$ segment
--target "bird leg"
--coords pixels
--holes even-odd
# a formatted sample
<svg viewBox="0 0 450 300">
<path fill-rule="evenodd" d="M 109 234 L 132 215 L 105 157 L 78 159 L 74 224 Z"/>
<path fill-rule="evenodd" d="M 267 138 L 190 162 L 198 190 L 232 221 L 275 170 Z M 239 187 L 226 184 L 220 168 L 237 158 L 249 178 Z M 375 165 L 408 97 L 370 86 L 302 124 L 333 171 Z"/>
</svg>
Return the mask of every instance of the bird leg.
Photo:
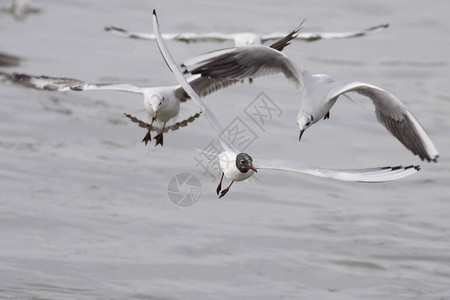
<svg viewBox="0 0 450 300">
<path fill-rule="evenodd" d="M 151 141 L 151 129 L 149 128 L 146 135 L 145 136 L 142 141 L 143 143 L 144 141 L 146 146 L 148 142 Z"/>
<path fill-rule="evenodd" d="M 222 182 L 224 175 L 223 171 L 222 174 L 221 179 L 218 186 L 217 187 L 216 192 L 218 196 L 221 189 L 222 183 Z"/>
<path fill-rule="evenodd" d="M 328 111 L 325 115 L 323 119 L 326 120 L 324 119 L 329 119 L 330 117 L 330 112 Z"/>
<path fill-rule="evenodd" d="M 222 191 L 219 197 L 219 199 L 223 197 L 229 190 L 231 186 L 234 182 L 233 180 L 228 187 Z"/>
<path fill-rule="evenodd" d="M 163 145 L 163 134 L 165 127 L 166 123 L 164 123 L 163 127 L 160 133 L 156 136 L 155 137 L 156 142 L 155 147 L 159 144 L 161 144 L 162 147 Z"/>
<path fill-rule="evenodd" d="M 153 118 L 151 123 L 148 127 L 148 131 L 144 138 L 143 138 L 142 142 L 146 142 L 145 143 L 146 146 L 148 142 L 151 141 L 151 135 L 152 125 L 155 120 L 155 118 Z"/>
</svg>

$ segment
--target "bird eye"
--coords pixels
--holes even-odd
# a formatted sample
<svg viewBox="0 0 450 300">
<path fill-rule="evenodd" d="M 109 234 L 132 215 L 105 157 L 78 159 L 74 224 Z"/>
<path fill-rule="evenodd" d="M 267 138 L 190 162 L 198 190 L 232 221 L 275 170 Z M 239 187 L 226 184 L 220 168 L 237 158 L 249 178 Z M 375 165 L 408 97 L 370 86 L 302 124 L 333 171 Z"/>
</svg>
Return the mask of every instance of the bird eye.
<svg viewBox="0 0 450 300">
<path fill-rule="evenodd" d="M 245 163 L 244 160 L 241 160 L 240 163 L 243 164 Z"/>
<path fill-rule="evenodd" d="M 308 122 L 307 121 L 306 126 L 309 126 L 310 124 L 310 122 Z"/>
</svg>

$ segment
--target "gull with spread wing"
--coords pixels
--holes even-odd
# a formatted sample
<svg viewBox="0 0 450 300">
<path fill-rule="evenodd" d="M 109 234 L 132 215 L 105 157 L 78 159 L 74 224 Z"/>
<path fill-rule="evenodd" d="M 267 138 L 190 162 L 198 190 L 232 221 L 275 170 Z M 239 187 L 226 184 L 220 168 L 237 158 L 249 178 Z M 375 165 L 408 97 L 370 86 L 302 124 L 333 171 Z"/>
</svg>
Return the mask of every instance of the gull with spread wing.
<svg viewBox="0 0 450 300">
<path fill-rule="evenodd" d="M 151 132 L 154 131 L 158 133 L 154 138 L 156 141 L 155 146 L 159 144 L 163 146 L 163 133 L 185 126 L 200 116 L 198 112 L 184 120 L 178 120 L 180 109 L 180 103 L 188 100 L 190 96 L 179 86 L 147 87 L 143 88 L 128 84 L 104 83 L 89 83 L 75 79 L 67 78 L 60 78 L 44 76 L 35 76 L 15 73 L 11 74 L 3 74 L 3 81 L 9 81 L 24 86 L 42 90 L 57 91 L 71 91 L 106 90 L 127 92 L 140 94 L 144 97 L 143 104 L 150 123 L 150 125 L 129 114 L 124 115 L 133 121 L 137 123 L 142 127 L 147 128 L 147 132 L 142 141 L 146 144 L 151 140 Z M 193 76 L 188 80 L 198 94 L 205 96 L 220 89 L 231 85 L 237 82 L 237 80 L 216 79 L 211 79 L 198 76 Z"/>
<path fill-rule="evenodd" d="M 217 32 L 212 32 L 210 33 L 202 33 L 198 34 L 194 33 L 167 33 L 162 35 L 165 40 L 174 40 L 187 43 L 202 42 L 218 42 L 233 41 L 235 47 L 254 45 L 259 45 L 271 41 L 279 40 L 288 34 L 284 32 L 276 32 L 268 34 L 262 34 L 247 32 L 243 32 L 230 34 L 226 34 Z M 295 39 L 310 42 L 325 39 L 344 39 L 364 36 L 370 33 L 378 31 L 388 27 L 390 24 L 383 24 L 364 29 L 345 32 L 305 32 L 299 33 Z M 104 29 L 113 34 L 124 37 L 147 40 L 155 40 L 155 35 L 150 33 L 145 33 L 131 32 L 125 29 L 113 26 L 109 26 Z"/>
<path fill-rule="evenodd" d="M 340 82 L 327 75 L 320 74 L 312 75 L 307 71 L 298 67 L 283 53 L 265 46 L 261 45 L 222 49 L 187 60 L 182 66 L 186 68 L 185 73 L 200 74 L 204 77 L 240 80 L 247 78 L 253 78 L 270 74 L 281 73 L 298 87 L 302 88 L 303 96 L 301 100 L 297 118 L 297 122 L 300 132 L 299 141 L 305 130 L 322 119 L 328 119 L 330 115 L 330 110 L 340 96 L 352 92 L 365 96 L 372 101 L 375 107 L 375 113 L 378 121 L 408 149 L 423 160 L 436 162 L 439 156 L 437 149 L 420 123 L 402 102 L 388 91 L 370 84 L 358 82 L 346 83 Z"/>
<path fill-rule="evenodd" d="M 271 160 L 253 159 L 248 153 L 243 153 L 234 147 L 227 139 L 222 136 L 223 128 L 213 113 L 185 79 L 178 66 L 169 51 L 160 32 L 158 21 L 155 10 L 153 10 L 153 27 L 156 37 L 159 49 L 168 66 L 174 75 L 178 82 L 190 96 L 197 105 L 207 119 L 219 138 L 224 151 L 219 154 L 219 160 L 222 171 L 222 176 L 216 191 L 220 198 L 224 196 L 229 190 L 234 181 L 242 181 L 248 179 L 259 169 L 268 169 L 281 170 L 302 173 L 320 177 L 331 178 L 346 181 L 374 182 L 387 181 L 398 179 L 414 174 L 420 169 L 419 166 L 371 168 L 365 169 L 328 169 L 305 165 L 300 163 L 284 160 Z M 222 190 L 222 182 L 224 176 L 231 180 L 230 186 Z"/>
</svg>

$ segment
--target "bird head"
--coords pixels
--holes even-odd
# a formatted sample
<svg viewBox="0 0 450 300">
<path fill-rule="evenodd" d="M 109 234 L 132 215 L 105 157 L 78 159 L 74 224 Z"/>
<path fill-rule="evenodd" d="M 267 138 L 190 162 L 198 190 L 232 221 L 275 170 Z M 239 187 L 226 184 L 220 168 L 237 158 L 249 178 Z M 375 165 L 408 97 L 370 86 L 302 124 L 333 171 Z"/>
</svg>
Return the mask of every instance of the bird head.
<svg viewBox="0 0 450 300">
<path fill-rule="evenodd" d="M 243 173 L 247 173 L 250 169 L 254 171 L 255 172 L 257 172 L 256 168 L 254 167 L 252 163 L 253 163 L 252 157 L 246 153 L 239 153 L 236 157 L 236 166 L 239 170 L 239 171 Z"/>
<path fill-rule="evenodd" d="M 159 94 L 152 94 L 149 99 L 149 102 L 151 107 L 155 114 L 156 116 L 156 114 L 161 107 L 163 106 L 165 98 Z"/>
<path fill-rule="evenodd" d="M 299 128 L 300 132 L 299 137 L 299 141 L 300 141 L 303 134 L 306 129 L 310 127 L 313 123 L 314 118 L 313 117 L 311 114 L 303 111 L 300 111 L 297 117 L 297 124 Z"/>
</svg>

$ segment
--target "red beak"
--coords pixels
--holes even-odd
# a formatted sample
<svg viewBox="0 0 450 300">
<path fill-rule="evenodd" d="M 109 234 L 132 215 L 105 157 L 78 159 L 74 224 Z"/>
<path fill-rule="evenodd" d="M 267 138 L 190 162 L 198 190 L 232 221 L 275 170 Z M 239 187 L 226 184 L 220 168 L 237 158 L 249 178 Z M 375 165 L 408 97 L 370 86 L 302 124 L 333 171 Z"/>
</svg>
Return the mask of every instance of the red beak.
<svg viewBox="0 0 450 300">
<path fill-rule="evenodd" d="M 254 171 L 255 172 L 257 172 L 257 169 L 255 167 L 251 166 L 250 165 L 250 169 Z"/>
<path fill-rule="evenodd" d="M 300 130 L 299 138 L 299 142 L 300 141 L 303 134 L 305 130 Z"/>
</svg>

